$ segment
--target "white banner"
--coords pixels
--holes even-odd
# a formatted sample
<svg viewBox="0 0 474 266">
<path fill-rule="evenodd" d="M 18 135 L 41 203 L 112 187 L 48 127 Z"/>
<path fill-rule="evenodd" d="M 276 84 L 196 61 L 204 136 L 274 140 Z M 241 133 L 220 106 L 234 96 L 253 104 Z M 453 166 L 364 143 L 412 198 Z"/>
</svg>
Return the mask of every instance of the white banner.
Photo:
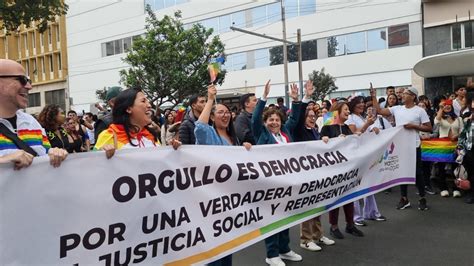
<svg viewBox="0 0 474 266">
<path fill-rule="evenodd" d="M 119 150 L 110 161 L 100 152 L 72 155 L 58 168 L 52 168 L 46 158 L 37 158 L 30 168 L 14 171 L 11 166 L 0 168 L 0 265 L 115 265 L 122 264 L 185 265 L 206 263 L 237 251 L 280 231 L 347 203 L 399 184 L 413 184 L 415 180 L 415 133 L 400 127 L 383 131 L 378 136 L 372 133 L 333 139 L 328 144 L 318 141 L 277 145 L 253 146 L 250 152 L 241 147 L 207 146 L 182 146 L 176 152 L 170 148 Z"/>
</svg>

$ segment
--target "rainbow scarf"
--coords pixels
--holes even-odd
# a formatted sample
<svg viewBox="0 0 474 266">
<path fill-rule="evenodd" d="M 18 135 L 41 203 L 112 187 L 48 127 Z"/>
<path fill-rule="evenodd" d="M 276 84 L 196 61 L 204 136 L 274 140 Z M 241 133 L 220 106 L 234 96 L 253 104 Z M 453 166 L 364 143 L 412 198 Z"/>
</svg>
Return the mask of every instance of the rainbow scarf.
<svg viewBox="0 0 474 266">
<path fill-rule="evenodd" d="M 331 125 L 339 123 L 338 122 L 338 118 L 337 120 L 338 112 L 336 111 L 332 111 L 334 112 L 327 112 L 327 113 L 323 115 L 323 125 Z"/>
<path fill-rule="evenodd" d="M 17 132 L 18 137 L 30 147 L 38 146 L 42 146 L 48 150 L 51 146 L 47 137 L 42 134 L 42 130 L 40 129 L 31 130 L 27 129 L 19 129 Z M 14 142 L 2 134 L 0 134 L 0 150 L 14 149 L 18 149 Z"/>
<path fill-rule="evenodd" d="M 93 150 L 100 150 L 105 144 L 110 144 L 114 145 L 114 131 L 117 139 L 117 149 L 120 149 L 129 144 L 129 141 L 123 125 L 115 124 L 111 124 L 108 129 L 103 131 L 100 135 Z M 146 139 L 150 142 L 156 145 L 160 144 L 150 132 L 144 127 L 140 132 L 136 133 L 130 133 L 131 138 L 136 139 L 138 143 L 138 147 L 142 147 L 141 143 Z"/>
<path fill-rule="evenodd" d="M 422 161 L 441 162 L 455 162 L 455 150 L 457 146 L 457 141 L 453 141 L 444 137 L 443 139 L 436 139 L 422 140 L 421 145 L 421 155 Z"/>
</svg>

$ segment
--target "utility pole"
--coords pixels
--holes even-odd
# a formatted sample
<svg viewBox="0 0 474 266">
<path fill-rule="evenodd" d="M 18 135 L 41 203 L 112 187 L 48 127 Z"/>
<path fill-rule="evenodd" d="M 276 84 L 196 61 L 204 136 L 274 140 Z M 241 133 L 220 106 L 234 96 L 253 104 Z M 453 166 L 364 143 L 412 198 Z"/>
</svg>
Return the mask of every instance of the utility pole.
<svg viewBox="0 0 474 266">
<path fill-rule="evenodd" d="M 303 80 L 302 61 L 302 47 L 301 34 L 301 30 L 299 29 L 297 29 L 297 36 L 298 54 L 298 59 L 299 77 L 299 82 L 300 92 L 301 98 L 303 95 Z"/>
<path fill-rule="evenodd" d="M 288 62 L 287 46 L 286 39 L 287 41 L 286 32 L 286 26 L 285 13 L 284 0 L 281 0 L 281 11 L 282 27 L 283 41 L 284 39 L 283 46 L 283 55 L 284 73 L 285 93 L 285 102 L 288 108 L 289 108 L 290 104 L 289 103 L 289 98 L 288 91 L 289 91 Z"/>
<path fill-rule="evenodd" d="M 302 55 L 301 32 L 300 28 L 297 31 L 297 43 L 286 40 L 286 33 L 285 12 L 283 2 L 283 0 L 281 2 L 282 21 L 283 27 L 283 39 L 281 39 L 254 32 L 231 26 L 230 29 L 234 31 L 238 31 L 244 33 L 268 39 L 275 41 L 282 42 L 283 44 L 283 55 L 284 71 L 285 93 L 285 101 L 289 106 L 289 97 L 288 93 L 289 89 L 288 72 L 288 61 L 287 48 L 287 44 L 298 45 L 298 57 L 299 77 L 300 95 L 303 95 L 303 86 Z"/>
</svg>

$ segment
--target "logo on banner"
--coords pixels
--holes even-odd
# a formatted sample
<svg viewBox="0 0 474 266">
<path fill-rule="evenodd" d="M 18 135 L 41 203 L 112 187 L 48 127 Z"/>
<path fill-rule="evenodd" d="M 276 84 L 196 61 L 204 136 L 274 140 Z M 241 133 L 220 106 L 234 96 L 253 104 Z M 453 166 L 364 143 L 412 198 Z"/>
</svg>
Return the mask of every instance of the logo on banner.
<svg viewBox="0 0 474 266">
<path fill-rule="evenodd" d="M 371 169 L 378 165 L 383 164 L 383 165 L 380 170 L 380 172 L 387 171 L 393 171 L 399 168 L 399 160 L 398 155 L 394 155 L 395 147 L 396 147 L 394 143 L 392 142 L 387 148 L 384 152 L 379 158 L 379 159 L 372 164 L 370 168 Z"/>
</svg>

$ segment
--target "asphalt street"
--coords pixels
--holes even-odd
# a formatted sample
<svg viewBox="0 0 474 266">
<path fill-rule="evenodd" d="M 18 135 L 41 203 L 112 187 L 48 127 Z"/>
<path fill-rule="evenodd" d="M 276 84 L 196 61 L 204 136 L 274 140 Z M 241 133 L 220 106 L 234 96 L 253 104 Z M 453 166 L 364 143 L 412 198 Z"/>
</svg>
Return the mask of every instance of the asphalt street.
<svg viewBox="0 0 474 266">
<path fill-rule="evenodd" d="M 443 198 L 438 195 L 427 195 L 429 211 L 418 211 L 417 206 L 418 197 L 415 193 L 414 186 L 410 186 L 409 195 L 412 207 L 405 210 L 397 210 L 395 207 L 399 200 L 400 195 L 399 188 L 394 188 L 390 194 L 380 193 L 375 196 L 381 213 L 389 219 L 384 222 L 369 221 L 367 227 L 358 227 L 364 232 L 365 236 L 361 238 L 346 234 L 343 230 L 345 226 L 342 208 L 339 218 L 339 226 L 346 238 L 342 240 L 336 240 L 336 245 L 324 247 L 322 251 L 312 252 L 299 248 L 299 225 L 290 229 L 291 242 L 290 247 L 296 252 L 303 256 L 303 262 L 285 262 L 289 265 L 299 266 L 314 265 L 443 265 L 455 266 L 459 265 L 474 266 L 474 205 L 465 204 L 462 198 Z M 233 254 L 233 265 L 265 265 L 265 247 L 263 241 Z M 329 228 L 328 215 L 324 214 L 322 219 L 325 235 L 329 237 Z"/>
</svg>

